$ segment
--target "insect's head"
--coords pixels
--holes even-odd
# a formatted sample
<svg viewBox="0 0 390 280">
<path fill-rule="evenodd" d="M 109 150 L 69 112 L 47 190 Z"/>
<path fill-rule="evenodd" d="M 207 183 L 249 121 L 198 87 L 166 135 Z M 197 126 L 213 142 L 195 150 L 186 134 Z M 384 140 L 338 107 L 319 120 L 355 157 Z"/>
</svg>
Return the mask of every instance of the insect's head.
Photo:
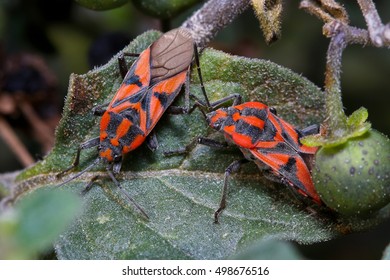
<svg viewBox="0 0 390 280">
<path fill-rule="evenodd" d="M 226 122 L 229 117 L 228 110 L 227 108 L 222 108 L 220 109 L 219 109 L 210 113 L 206 114 L 208 124 L 213 128 L 217 130 L 222 130 L 225 125 Z"/>
<path fill-rule="evenodd" d="M 120 162 L 122 159 L 122 153 L 119 149 L 115 149 L 115 146 L 109 146 L 105 145 L 105 142 L 103 142 L 99 145 L 98 149 L 99 151 L 99 157 L 109 163 L 114 162 Z"/>
<path fill-rule="evenodd" d="M 118 174 L 120 171 L 122 163 L 122 154 L 119 150 L 112 147 L 108 147 L 102 142 L 99 146 L 98 148 L 99 152 L 99 158 L 103 160 L 107 165 L 108 169 L 112 169 L 112 170 L 114 174 Z"/>
<path fill-rule="evenodd" d="M 120 162 L 122 159 L 122 155 L 134 149 L 140 145 L 144 139 L 143 135 L 141 135 L 140 129 L 134 125 L 130 119 L 123 116 L 114 112 L 108 111 L 102 116 L 100 127 L 100 142 L 98 147 L 99 153 L 99 157 L 106 161 L 107 163 L 111 163 Z"/>
<path fill-rule="evenodd" d="M 114 136 L 115 136 L 115 132 L 113 131 L 117 125 L 117 123 L 121 122 L 115 118 L 117 114 L 114 114 L 106 110 L 101 119 L 100 126 L 100 143 L 98 147 L 99 155 L 100 158 L 103 159 L 108 162 L 113 162 L 114 160 L 114 156 L 113 151 L 111 148 L 110 141 L 113 135 Z"/>
</svg>

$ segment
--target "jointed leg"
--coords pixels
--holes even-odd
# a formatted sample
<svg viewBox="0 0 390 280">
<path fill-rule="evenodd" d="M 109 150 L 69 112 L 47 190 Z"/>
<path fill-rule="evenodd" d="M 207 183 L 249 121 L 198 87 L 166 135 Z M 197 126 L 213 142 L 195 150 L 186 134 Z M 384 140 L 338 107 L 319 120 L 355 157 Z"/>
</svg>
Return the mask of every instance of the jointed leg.
<svg viewBox="0 0 390 280">
<path fill-rule="evenodd" d="M 228 190 L 228 185 L 227 181 L 229 176 L 233 173 L 237 172 L 241 166 L 243 164 L 249 162 L 247 159 L 242 159 L 233 162 L 226 168 L 224 176 L 224 184 L 221 197 L 219 208 L 215 211 L 214 216 L 214 223 L 218 223 L 219 222 L 218 218 L 221 213 L 226 207 L 226 202 Z"/>
<path fill-rule="evenodd" d="M 199 55 L 196 44 L 194 44 L 194 57 L 195 63 L 197 67 L 198 77 L 199 77 L 201 89 L 205 99 L 205 101 L 207 108 L 210 108 L 211 106 L 205 89 L 201 72 L 199 59 Z"/>
<path fill-rule="evenodd" d="M 158 142 L 157 137 L 155 131 L 156 130 L 152 130 L 152 132 L 147 136 L 146 140 L 146 144 L 149 149 L 154 152 L 158 147 Z"/>
<path fill-rule="evenodd" d="M 81 144 L 80 145 L 78 148 L 75 159 L 70 167 L 66 169 L 57 175 L 58 176 L 62 176 L 63 174 L 76 167 L 79 165 L 80 154 L 82 150 L 94 147 L 99 145 L 100 141 L 100 138 L 98 137 L 91 139 Z"/>
<path fill-rule="evenodd" d="M 320 132 L 320 128 L 318 124 L 314 124 L 309 126 L 305 128 L 304 128 L 301 130 L 300 131 L 302 135 L 302 136 L 306 136 L 310 135 L 317 134 Z"/>
<path fill-rule="evenodd" d="M 105 103 L 105 104 L 98 105 L 92 108 L 92 111 L 95 116 L 102 116 L 106 111 L 107 110 L 103 108 L 106 107 L 110 104 L 109 103 Z"/>
<path fill-rule="evenodd" d="M 213 139 L 206 138 L 202 137 L 198 137 L 196 138 L 195 138 L 188 144 L 186 146 L 179 149 L 170 151 L 166 151 L 164 152 L 164 156 L 170 156 L 186 154 L 191 150 L 198 144 L 206 145 L 207 146 L 218 148 L 226 148 L 228 143 L 224 142 L 220 142 Z"/>
<path fill-rule="evenodd" d="M 83 190 L 82 189 L 81 195 L 85 195 L 92 187 L 95 181 L 101 178 L 101 176 L 97 175 L 98 176 L 94 176 Z"/>
<path fill-rule="evenodd" d="M 130 53 L 124 52 L 126 53 L 122 53 L 118 58 L 118 61 L 119 69 L 122 79 L 124 79 L 128 71 L 128 67 L 125 60 L 124 56 L 136 57 L 140 56 L 138 55 L 140 54 Z"/>
</svg>

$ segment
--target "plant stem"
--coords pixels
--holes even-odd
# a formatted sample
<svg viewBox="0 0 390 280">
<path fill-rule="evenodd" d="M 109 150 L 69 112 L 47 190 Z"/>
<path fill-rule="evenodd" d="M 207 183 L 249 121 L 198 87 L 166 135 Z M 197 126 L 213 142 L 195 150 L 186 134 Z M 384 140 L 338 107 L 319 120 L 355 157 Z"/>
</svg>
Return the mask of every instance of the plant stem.
<svg viewBox="0 0 390 280">
<path fill-rule="evenodd" d="M 339 32 L 331 38 L 327 53 L 327 57 L 325 77 L 325 96 L 326 108 L 328 117 L 326 120 L 328 133 L 337 135 L 340 130 L 344 130 L 346 127 L 346 117 L 344 113 L 343 106 L 341 98 L 341 88 L 340 83 L 341 69 L 341 65 L 342 53 L 347 44 L 345 38 L 344 32 Z"/>
<path fill-rule="evenodd" d="M 210 40 L 214 38 L 217 32 L 234 20 L 236 17 L 248 8 L 251 2 L 250 0 L 210 0 L 192 16 L 183 23 L 181 27 L 186 28 L 192 33 L 192 36 L 198 46 L 202 49 Z"/>
<path fill-rule="evenodd" d="M 376 8 L 372 0 L 357 0 L 358 4 L 359 4 L 364 17 L 368 28 L 369 34 L 372 44 L 378 47 L 386 46 L 390 46 L 390 25 L 383 25 Z"/>
<path fill-rule="evenodd" d="M 325 99 L 328 118 L 327 120 L 328 134 L 332 136 L 340 136 L 347 127 L 347 118 L 344 113 L 341 97 L 341 87 L 340 83 L 341 75 L 341 70 L 342 54 L 347 45 L 352 43 L 363 44 L 363 45 L 369 43 L 368 31 L 352 27 L 346 24 L 336 20 L 332 21 L 324 26 L 324 34 L 331 38 L 327 53 L 327 57 L 325 77 L 325 91 L 326 95 Z"/>
</svg>

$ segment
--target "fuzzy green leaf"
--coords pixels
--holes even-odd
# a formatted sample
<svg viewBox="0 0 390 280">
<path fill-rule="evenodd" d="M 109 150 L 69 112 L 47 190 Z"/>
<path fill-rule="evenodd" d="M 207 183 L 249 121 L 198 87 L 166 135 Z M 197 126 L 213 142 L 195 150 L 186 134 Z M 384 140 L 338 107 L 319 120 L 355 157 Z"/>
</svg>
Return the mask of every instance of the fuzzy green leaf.
<svg viewBox="0 0 390 280">
<path fill-rule="evenodd" d="M 121 171 L 117 178 L 123 187 L 151 217 L 148 221 L 142 218 L 117 190 L 109 178 L 97 180 L 94 187 L 84 196 L 85 208 L 83 215 L 63 234 L 56 244 L 57 256 L 62 259 L 220 259 L 235 255 L 249 247 L 256 240 L 274 238 L 309 243 L 331 239 L 343 232 L 365 228 L 375 225 L 388 216 L 389 211 L 381 212 L 365 220 L 343 220 L 308 212 L 292 198 L 288 189 L 265 179 L 253 164 L 243 167 L 240 173 L 232 175 L 229 181 L 230 190 L 227 209 L 222 213 L 219 224 L 213 224 L 213 214 L 219 203 L 225 168 L 234 160 L 243 156 L 235 146 L 225 150 L 198 145 L 186 156 L 164 157 L 163 152 L 176 149 L 191 142 L 195 136 L 222 137 L 207 127 L 199 110 L 190 115 L 165 115 L 155 128 L 159 144 L 157 151 L 152 152 L 143 146 L 126 156 Z M 299 127 L 321 122 L 324 115 L 323 93 L 309 81 L 287 69 L 267 61 L 232 56 L 215 50 L 205 50 L 201 55 L 201 67 L 206 89 L 211 100 L 215 100 L 233 93 L 240 93 L 245 101 L 258 100 L 276 108 L 280 116 Z M 97 156 L 97 150 L 83 151 L 79 169 L 60 179 L 55 176 L 71 164 L 79 144 L 99 135 L 99 118 L 93 116 L 91 110 L 95 105 L 105 103 L 111 99 L 121 82 L 116 60 L 114 57 L 108 64 L 84 75 L 72 75 L 62 121 L 57 129 L 57 141 L 53 150 L 44 160 L 20 175 L 17 187 L 13 192 L 15 198 L 27 191 L 38 188 L 54 187 L 90 164 Z M 103 166 L 98 166 L 63 187 L 82 190 L 92 177 L 105 174 Z M 126 51 L 139 53 L 159 36 L 158 32 L 147 32 L 132 42 Z M 192 74 L 191 93 L 201 97 L 195 70 Z M 183 96 L 179 96 L 176 104 L 183 104 Z"/>
</svg>

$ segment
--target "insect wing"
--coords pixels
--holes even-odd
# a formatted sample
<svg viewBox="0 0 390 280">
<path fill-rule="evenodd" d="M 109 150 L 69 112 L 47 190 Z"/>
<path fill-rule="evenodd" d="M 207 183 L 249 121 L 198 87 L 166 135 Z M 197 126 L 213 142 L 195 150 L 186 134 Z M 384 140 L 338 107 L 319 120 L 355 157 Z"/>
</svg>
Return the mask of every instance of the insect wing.
<svg viewBox="0 0 390 280">
<path fill-rule="evenodd" d="M 284 178 L 294 186 L 302 193 L 310 197 L 318 203 L 320 203 L 320 199 L 314 187 L 309 170 L 301 156 L 288 145 L 284 142 L 272 141 L 274 142 L 263 142 L 258 145 L 256 149 L 249 149 L 250 153 L 254 156 L 255 162 L 258 160 L 268 166 L 277 174 Z"/>
<path fill-rule="evenodd" d="M 150 47 L 151 52 L 150 56 L 151 60 L 150 62 L 151 68 L 151 85 L 155 84 L 161 81 L 166 80 L 184 71 L 188 71 L 194 57 L 194 42 L 190 33 L 186 29 L 178 28 L 170 31 L 164 34 L 156 41 Z"/>
<path fill-rule="evenodd" d="M 172 103 L 179 93 L 182 86 L 186 81 L 188 69 L 168 79 L 161 81 L 151 88 L 147 93 L 142 101 L 142 111 L 146 113 L 146 126 L 145 128 L 146 134 L 149 134 L 161 117 L 166 110 Z"/>
<path fill-rule="evenodd" d="M 288 144 L 296 151 L 300 153 L 309 154 L 315 154 L 318 148 L 316 147 L 309 147 L 301 144 L 300 141 L 301 136 L 298 130 L 292 125 L 270 112 L 269 113 L 268 118 L 275 128 L 277 132 L 276 138 L 279 140 L 284 140 Z"/>
<path fill-rule="evenodd" d="M 114 111 L 115 113 L 119 113 L 128 108 L 134 106 L 142 100 L 149 87 L 151 78 L 150 67 L 150 47 L 140 54 L 139 58 L 133 64 L 126 75 L 121 85 L 108 107 L 107 110 Z"/>
</svg>

